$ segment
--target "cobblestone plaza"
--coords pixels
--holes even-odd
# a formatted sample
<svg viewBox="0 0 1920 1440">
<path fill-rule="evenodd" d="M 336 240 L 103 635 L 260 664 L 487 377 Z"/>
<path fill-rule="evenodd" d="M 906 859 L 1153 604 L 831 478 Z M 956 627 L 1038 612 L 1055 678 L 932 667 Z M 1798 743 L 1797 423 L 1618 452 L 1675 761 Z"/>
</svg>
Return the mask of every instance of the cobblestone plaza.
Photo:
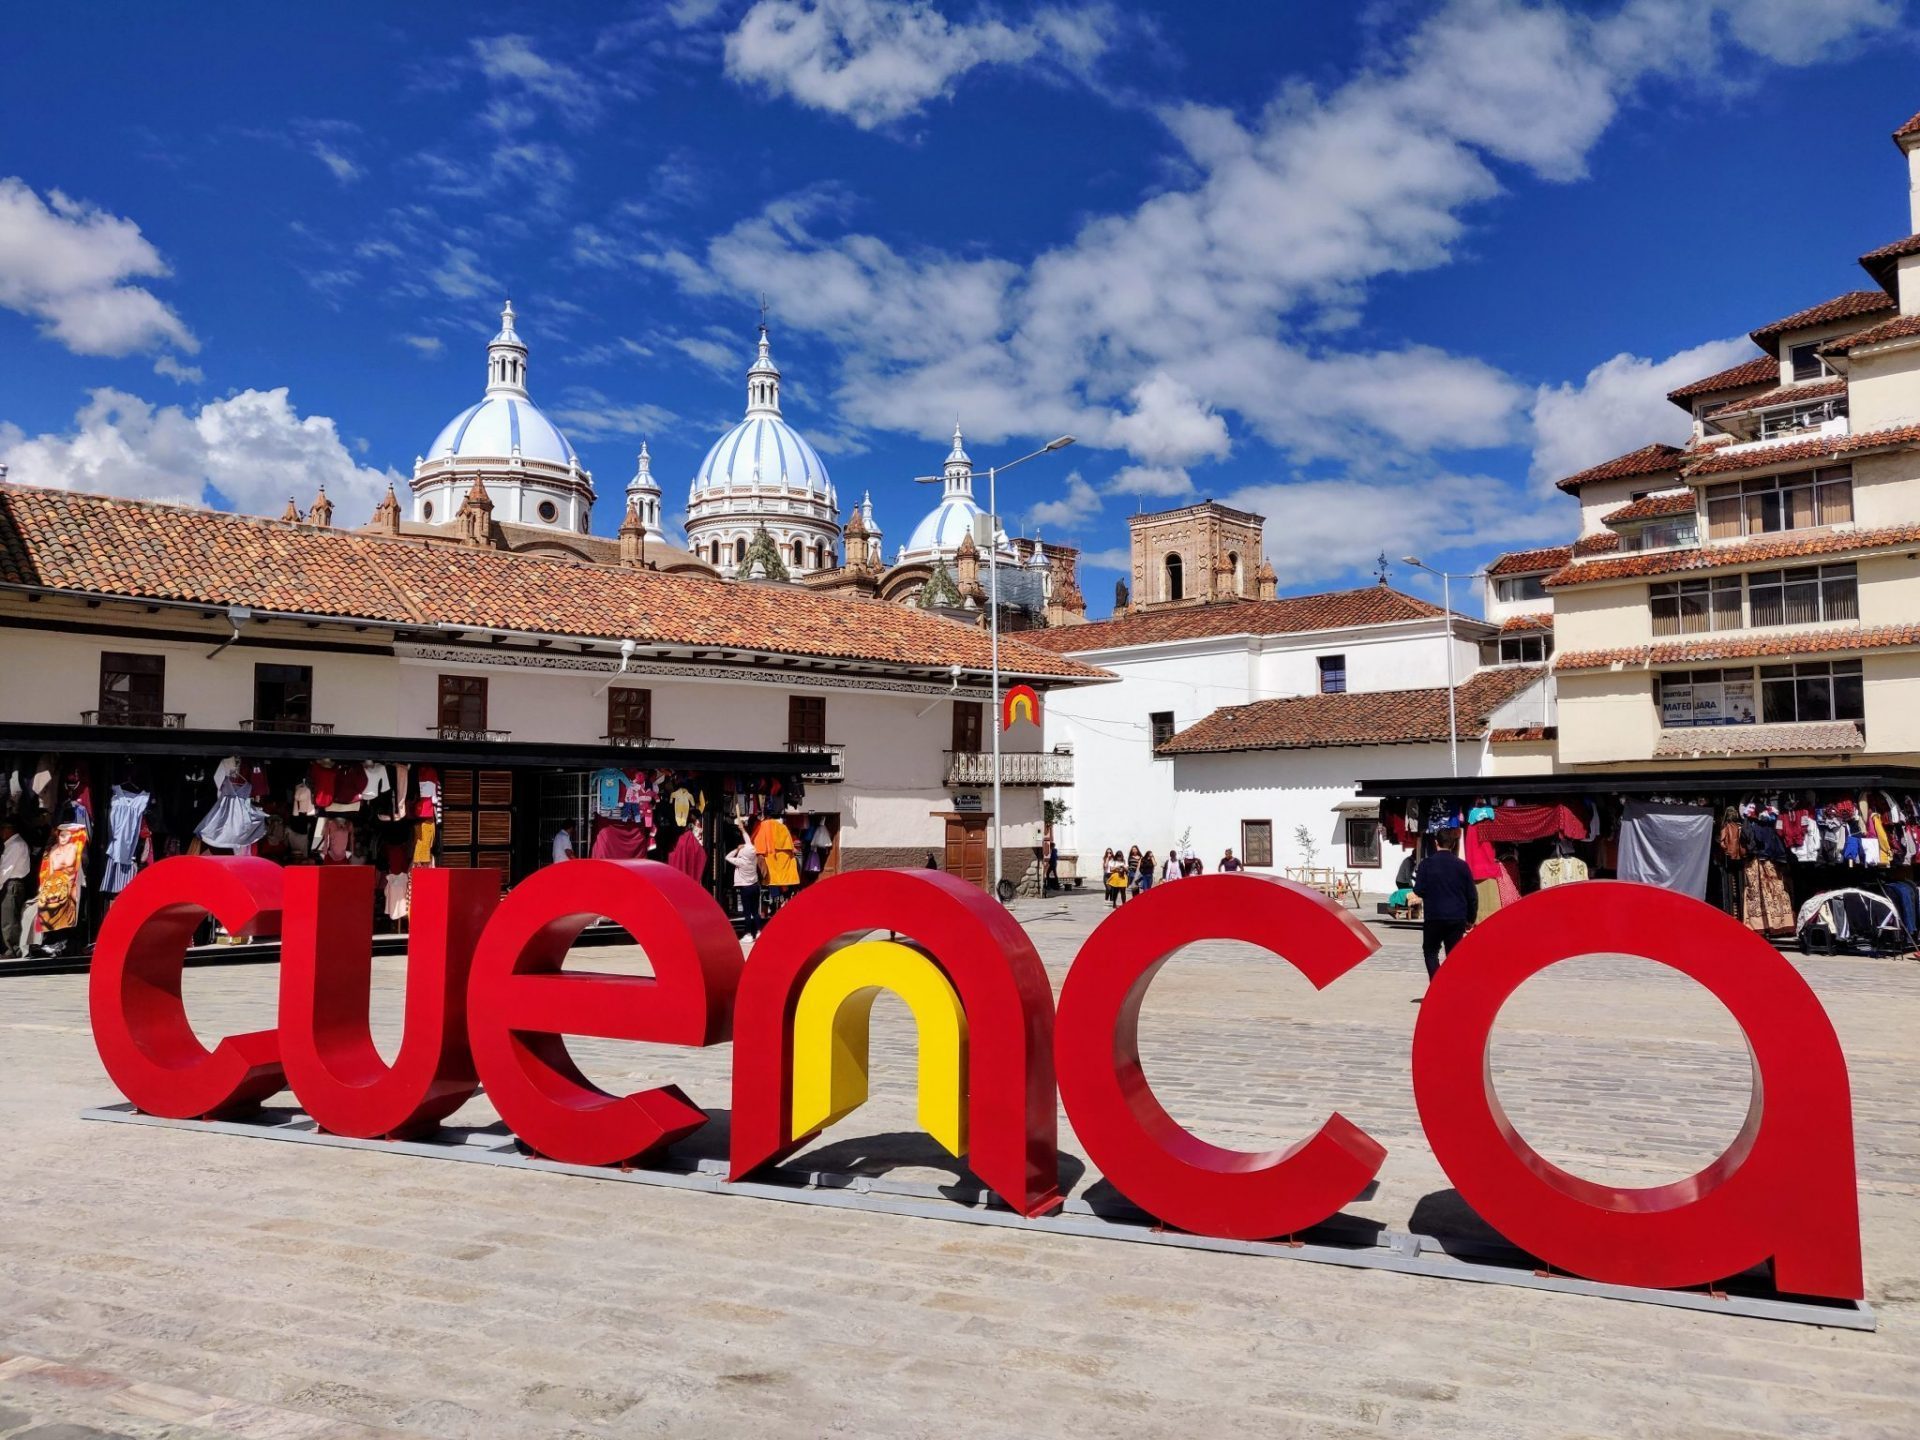
<svg viewBox="0 0 1920 1440">
<path fill-rule="evenodd" d="M 1871 1334 L 1341 1268 L 998 1230 L 166 1129 L 83 1123 L 81 1110 L 116 1100 L 88 1038 L 84 976 L 14 977 L 3 982 L 0 1130 L 12 1148 L 0 1192 L 0 1437 L 228 1437 L 1031 1434 L 1340 1436 L 1912 1436 L 1920 1397 L 1920 1125 L 1909 1089 L 1920 1038 L 1920 970 L 1911 961 L 1796 958 L 1836 1025 L 1851 1069 Z M 1413 936 L 1385 931 L 1379 954 L 1321 994 L 1277 960 L 1231 944 L 1193 946 L 1159 976 L 1142 1019 L 1142 1054 L 1166 1108 L 1204 1138 L 1248 1149 L 1293 1140 L 1338 1108 L 1390 1149 L 1376 1189 L 1346 1213 L 1405 1231 L 1473 1233 L 1421 1136 L 1409 1079 L 1409 1043 L 1424 979 Z M 1495 1032 L 1494 1075 L 1504 1103 L 1533 1144 L 1579 1174 L 1638 1185 L 1684 1176 L 1726 1144 L 1745 1113 L 1749 1067 L 1732 1020 L 1692 985 L 1640 960 L 1589 956 L 1522 989 Z M 821 1168 L 950 1181 L 955 1167 L 913 1129 L 913 1035 L 905 1009 L 884 998 L 874 1011 L 874 1097 L 806 1153 Z M 675 1081 L 716 1119 L 690 1146 L 718 1154 L 728 1100 L 728 1053 L 574 1041 L 584 1071 L 611 1090 Z M 271 1025 L 277 970 L 259 964 L 189 971 L 188 1010 L 204 1035 Z M 1102 908 L 1095 896 L 1018 904 L 1057 985 Z M 376 961 L 376 1034 L 396 1039 L 401 960 Z M 1082 1195 L 1097 1184 L 1062 1119 L 1062 1181 Z M 491 1119 L 482 1096 L 457 1121 Z"/>
</svg>

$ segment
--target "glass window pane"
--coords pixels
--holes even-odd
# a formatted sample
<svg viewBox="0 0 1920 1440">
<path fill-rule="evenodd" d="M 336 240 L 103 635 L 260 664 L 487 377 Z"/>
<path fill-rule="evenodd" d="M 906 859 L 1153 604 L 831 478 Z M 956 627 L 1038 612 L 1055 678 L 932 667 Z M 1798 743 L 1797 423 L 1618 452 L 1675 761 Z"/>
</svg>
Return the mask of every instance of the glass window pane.
<svg viewBox="0 0 1920 1440">
<path fill-rule="evenodd" d="M 1750 623 L 1754 626 L 1773 626 L 1785 623 L 1784 599 L 1782 588 L 1777 584 L 1763 584 L 1755 583 L 1750 590 Z"/>
<path fill-rule="evenodd" d="M 1858 673 L 1850 675 L 1836 675 L 1833 681 L 1833 694 L 1834 716 L 1838 719 L 1864 719 L 1863 681 Z"/>
<path fill-rule="evenodd" d="M 1790 528 L 1808 528 L 1814 524 L 1813 492 L 1809 485 L 1801 484 L 1785 492 L 1784 497 L 1788 511 Z"/>
<path fill-rule="evenodd" d="M 1738 536 L 1741 532 L 1741 502 L 1737 496 L 1718 499 L 1708 501 L 1708 533 L 1710 539 L 1723 539 Z"/>
<path fill-rule="evenodd" d="M 1802 721 L 1832 719 L 1831 681 L 1827 676 L 1803 676 L 1795 681 L 1795 702 L 1798 719 Z"/>
<path fill-rule="evenodd" d="M 1748 497 L 1748 530 L 1753 533 L 1778 531 L 1785 528 L 1786 513 L 1782 497 L 1777 490 Z"/>
<path fill-rule="evenodd" d="M 1795 694 L 1794 683 L 1790 680 L 1765 680 L 1762 685 L 1762 718 L 1767 723 L 1792 722 L 1795 718 Z"/>
<path fill-rule="evenodd" d="M 1829 621 L 1858 619 L 1858 601 L 1857 580 L 1850 567 L 1845 573 L 1827 576 L 1823 581 L 1822 618 Z"/>
<path fill-rule="evenodd" d="M 1852 523 L 1853 517 L 1851 478 L 1822 484 L 1819 489 L 1820 505 L 1820 523 L 1826 525 Z"/>
</svg>

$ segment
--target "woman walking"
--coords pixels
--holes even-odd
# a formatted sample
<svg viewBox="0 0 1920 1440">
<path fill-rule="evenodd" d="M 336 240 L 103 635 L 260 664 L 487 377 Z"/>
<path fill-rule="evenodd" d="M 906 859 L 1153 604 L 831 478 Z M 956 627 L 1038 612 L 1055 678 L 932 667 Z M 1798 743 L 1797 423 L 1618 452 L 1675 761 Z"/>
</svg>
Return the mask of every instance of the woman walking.
<svg viewBox="0 0 1920 1440">
<path fill-rule="evenodd" d="M 1110 848 L 1106 852 L 1103 863 L 1105 887 L 1110 909 L 1116 909 L 1125 898 L 1128 882 L 1125 857 L 1119 850 Z"/>
<path fill-rule="evenodd" d="M 1150 889 L 1155 882 L 1156 862 L 1154 854 L 1150 850 L 1142 853 L 1138 873 L 1137 893 L 1144 893 Z"/>
</svg>

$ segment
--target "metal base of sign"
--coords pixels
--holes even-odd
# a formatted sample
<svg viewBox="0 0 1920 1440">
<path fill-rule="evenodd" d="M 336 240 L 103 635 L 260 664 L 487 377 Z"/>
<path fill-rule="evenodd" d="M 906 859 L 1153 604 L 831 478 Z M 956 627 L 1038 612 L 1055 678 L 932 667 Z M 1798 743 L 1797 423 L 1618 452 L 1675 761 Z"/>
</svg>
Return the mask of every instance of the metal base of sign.
<svg viewBox="0 0 1920 1440">
<path fill-rule="evenodd" d="M 1764 1320 L 1867 1331 L 1878 1328 L 1874 1312 L 1866 1304 L 1777 1295 L 1751 1275 L 1735 1290 L 1665 1290 L 1601 1283 L 1539 1269 L 1534 1260 L 1512 1249 L 1334 1222 L 1289 1241 L 1235 1241 L 1165 1229 L 1139 1210 L 1070 1199 L 1055 1213 L 1034 1219 L 1019 1216 L 982 1188 L 910 1182 L 785 1166 L 772 1167 L 751 1181 L 728 1182 L 725 1161 L 708 1159 L 689 1164 L 670 1157 L 642 1169 L 565 1164 L 530 1154 L 502 1127 L 445 1127 L 429 1138 L 409 1141 L 356 1139 L 322 1132 L 298 1109 L 263 1109 L 250 1119 L 178 1120 L 142 1114 L 126 1103 L 83 1110 L 81 1118 L 515 1168 L 611 1181 L 1054 1234 L 1361 1268 L 1474 1283 L 1504 1285 Z"/>
</svg>

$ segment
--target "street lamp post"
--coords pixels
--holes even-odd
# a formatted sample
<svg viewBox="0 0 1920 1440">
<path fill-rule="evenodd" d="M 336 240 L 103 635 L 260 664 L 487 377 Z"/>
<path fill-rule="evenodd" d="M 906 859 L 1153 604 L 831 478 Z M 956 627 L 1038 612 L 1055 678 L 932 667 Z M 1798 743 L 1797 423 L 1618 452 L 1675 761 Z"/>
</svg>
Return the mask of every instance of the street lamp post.
<svg viewBox="0 0 1920 1440">
<path fill-rule="evenodd" d="M 1445 628 L 1447 655 L 1450 771 L 1453 778 L 1459 778 L 1459 768 L 1455 657 L 1454 648 L 1453 614 L 1450 597 L 1450 582 L 1452 578 L 1472 579 L 1479 571 L 1456 575 L 1428 565 L 1415 556 L 1402 556 L 1403 563 L 1439 576 L 1443 583 L 1443 606 L 1445 610 Z"/>
<path fill-rule="evenodd" d="M 1003 879 L 1003 848 L 1004 826 L 1001 763 L 999 632 L 997 566 L 1000 525 L 997 507 L 997 473 L 1076 443 L 1073 435 L 1062 435 L 1035 451 L 1002 465 L 988 467 L 990 537 L 986 546 L 989 571 L 989 607 L 991 698 L 987 719 L 992 736 L 993 851 L 993 893 L 998 899 Z M 933 483 L 945 480 L 944 476 L 915 476 L 918 483 Z"/>
</svg>

